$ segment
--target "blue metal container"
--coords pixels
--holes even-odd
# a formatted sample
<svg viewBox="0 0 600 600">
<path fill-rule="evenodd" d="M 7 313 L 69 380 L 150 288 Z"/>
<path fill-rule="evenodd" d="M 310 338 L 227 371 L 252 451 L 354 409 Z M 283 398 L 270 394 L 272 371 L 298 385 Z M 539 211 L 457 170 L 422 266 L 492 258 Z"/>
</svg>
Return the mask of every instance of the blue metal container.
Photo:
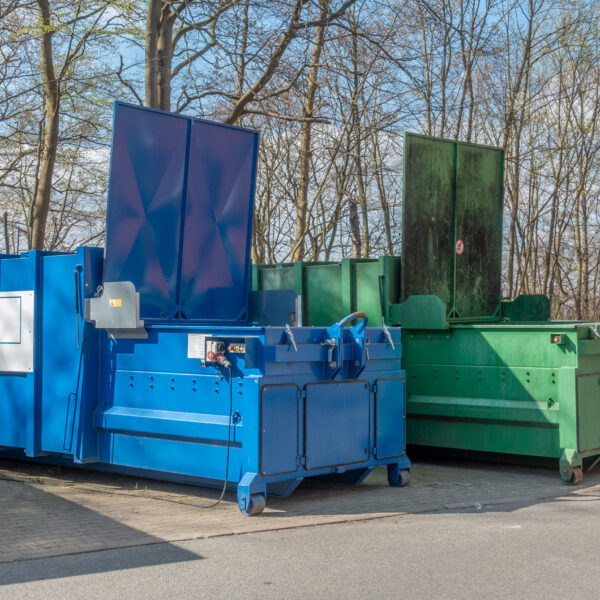
<svg viewBox="0 0 600 600">
<path fill-rule="evenodd" d="M 29 253 L 0 258 L 0 447 L 23 450 L 26 456 L 91 464 L 97 467 L 223 487 L 237 485 L 239 507 L 245 515 L 262 511 L 267 495 L 288 495 L 307 476 L 327 475 L 358 484 L 376 465 L 387 465 L 390 485 L 406 485 L 410 463 L 405 452 L 405 392 L 399 329 L 367 328 L 366 317 L 357 313 L 329 327 L 248 326 L 251 215 L 258 136 L 253 132 L 117 103 L 111 169 L 106 250 L 81 248 L 74 254 Z"/>
</svg>

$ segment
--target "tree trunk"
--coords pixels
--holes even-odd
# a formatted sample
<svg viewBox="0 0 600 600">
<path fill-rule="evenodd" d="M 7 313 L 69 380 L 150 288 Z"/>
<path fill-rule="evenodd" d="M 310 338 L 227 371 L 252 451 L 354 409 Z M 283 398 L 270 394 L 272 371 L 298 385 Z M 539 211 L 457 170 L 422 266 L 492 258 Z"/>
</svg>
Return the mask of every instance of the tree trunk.
<svg viewBox="0 0 600 600">
<path fill-rule="evenodd" d="M 146 25 L 145 60 L 145 102 L 148 107 L 158 107 L 158 35 L 160 18 L 161 0 L 149 0 L 148 4 Z"/>
<path fill-rule="evenodd" d="M 359 70 L 360 68 L 359 61 L 360 53 L 359 53 L 357 29 L 354 25 L 352 32 L 352 57 L 354 96 L 352 108 L 352 122 L 355 139 L 354 160 L 356 172 L 358 195 L 362 220 L 361 229 L 361 243 L 359 253 L 357 257 L 368 257 L 369 253 L 369 231 L 367 197 L 363 169 L 362 124 L 358 104 L 361 99 L 361 87 Z"/>
<path fill-rule="evenodd" d="M 52 43 L 53 32 L 51 28 L 49 0 L 38 0 L 38 6 L 40 14 L 41 61 L 43 81 L 43 86 L 46 108 L 46 119 L 40 169 L 31 217 L 31 248 L 37 250 L 43 249 L 52 185 L 58 143 L 59 121 L 60 93 L 58 82 L 55 77 L 53 60 Z"/>
<path fill-rule="evenodd" d="M 296 204 L 297 211 L 296 222 L 295 244 L 291 257 L 292 261 L 302 260 L 305 255 L 305 240 L 307 225 L 308 194 L 310 179 L 310 161 L 312 153 L 311 144 L 312 122 L 314 115 L 316 93 L 319 87 L 318 76 L 320 58 L 324 43 L 326 25 L 324 24 L 329 5 L 329 0 L 320 0 L 320 19 L 322 23 L 316 27 L 315 38 L 308 77 L 307 87 L 303 110 L 303 120 L 301 128 L 301 145 L 299 159 L 299 164 L 298 194 Z"/>
<path fill-rule="evenodd" d="M 171 89 L 173 50 L 173 30 L 176 14 L 172 9 L 171 5 L 163 0 L 149 0 L 147 13 L 146 26 L 145 75 L 145 102 L 147 106 L 169 111 L 171 107 Z"/>
</svg>

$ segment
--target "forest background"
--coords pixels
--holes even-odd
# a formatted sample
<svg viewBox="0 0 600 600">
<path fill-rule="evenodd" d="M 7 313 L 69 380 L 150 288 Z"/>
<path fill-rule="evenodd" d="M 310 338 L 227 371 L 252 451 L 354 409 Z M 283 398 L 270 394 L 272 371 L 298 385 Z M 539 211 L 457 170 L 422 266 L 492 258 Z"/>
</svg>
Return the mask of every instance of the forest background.
<svg viewBox="0 0 600 600">
<path fill-rule="evenodd" d="M 550 296 L 554 318 L 599 319 L 600 309 L 600 3 L 591 0 L 150 0 L 0 0 L 0 216 L 6 215 L 0 235 L 0 252 L 18 252 L 29 248 L 68 251 L 79 245 L 103 245 L 113 98 L 253 128 L 261 133 L 252 252 L 254 262 L 313 261 L 401 253 L 403 131 L 409 131 L 505 148 L 503 291 L 507 296 L 538 292 Z"/>
</svg>

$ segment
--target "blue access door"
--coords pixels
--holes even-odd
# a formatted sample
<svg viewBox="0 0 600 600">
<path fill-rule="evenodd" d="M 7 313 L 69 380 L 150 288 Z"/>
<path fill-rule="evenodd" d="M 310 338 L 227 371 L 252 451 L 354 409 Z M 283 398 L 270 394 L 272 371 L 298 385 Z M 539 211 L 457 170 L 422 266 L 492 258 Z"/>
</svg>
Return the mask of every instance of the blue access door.
<svg viewBox="0 0 600 600">
<path fill-rule="evenodd" d="M 306 384 L 305 423 L 305 452 L 307 469 L 313 469 L 364 462 L 368 459 L 370 443 L 370 393 L 368 381 L 341 381 L 337 382 Z"/>
<path fill-rule="evenodd" d="M 298 445 L 298 387 L 294 384 L 280 384 L 278 385 L 264 385 L 261 391 L 261 407 L 260 452 L 261 474 L 266 475 L 277 475 L 297 471 L 299 450 Z"/>
<path fill-rule="evenodd" d="M 405 455 L 406 421 L 405 380 L 401 377 L 397 378 L 381 379 L 376 380 L 376 415 L 375 419 L 376 441 L 376 457 L 382 459 Z"/>
</svg>

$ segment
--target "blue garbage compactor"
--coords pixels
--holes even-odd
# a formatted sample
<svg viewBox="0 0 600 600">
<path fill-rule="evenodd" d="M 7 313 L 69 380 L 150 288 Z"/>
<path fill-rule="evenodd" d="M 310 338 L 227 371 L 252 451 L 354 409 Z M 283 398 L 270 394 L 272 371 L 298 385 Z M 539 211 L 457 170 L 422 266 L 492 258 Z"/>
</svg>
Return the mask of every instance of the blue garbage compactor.
<svg viewBox="0 0 600 600">
<path fill-rule="evenodd" d="M 390 486 L 406 485 L 410 464 L 405 452 L 405 397 L 399 328 L 368 328 L 365 315 L 354 314 L 328 328 L 259 325 L 249 316 L 249 254 L 257 143 L 255 132 L 116 103 L 105 249 L 80 248 L 72 255 L 32 251 L 15 256 L 0 256 L 0 448 L 34 457 L 219 487 L 237 486 L 239 509 L 245 514 L 261 513 L 268 495 L 288 496 L 306 476 L 325 475 L 357 484 L 377 465 L 387 465 Z"/>
</svg>

